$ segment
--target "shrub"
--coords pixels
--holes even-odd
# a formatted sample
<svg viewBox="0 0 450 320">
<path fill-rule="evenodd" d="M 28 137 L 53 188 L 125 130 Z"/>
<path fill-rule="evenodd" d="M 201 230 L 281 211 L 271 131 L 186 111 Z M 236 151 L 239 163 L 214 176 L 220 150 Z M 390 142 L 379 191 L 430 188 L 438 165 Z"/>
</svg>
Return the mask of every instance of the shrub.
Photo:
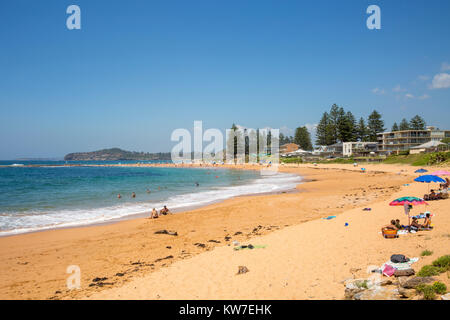
<svg viewBox="0 0 450 320">
<path fill-rule="evenodd" d="M 440 294 L 445 294 L 447 292 L 447 288 L 445 284 L 441 282 L 437 281 L 432 286 L 434 292 Z"/>
<path fill-rule="evenodd" d="M 423 252 L 422 250 L 421 256 L 428 256 L 432 255 L 433 251 L 428 250 L 424 250 Z"/>
<path fill-rule="evenodd" d="M 366 280 L 362 281 L 358 281 L 354 284 L 359 288 L 369 289 L 368 288 L 368 281 Z"/>
<path fill-rule="evenodd" d="M 440 274 L 441 270 L 441 268 L 434 266 L 430 265 L 426 265 L 421 268 L 421 269 L 417 274 L 417 276 L 422 277 L 435 276 Z"/>
<path fill-rule="evenodd" d="M 426 285 L 422 291 L 422 292 L 424 296 L 424 300 L 432 300 L 436 299 L 436 296 L 432 286 Z"/>
<path fill-rule="evenodd" d="M 433 266 L 441 268 L 442 271 L 440 272 L 445 272 L 445 271 L 450 269 L 450 255 L 446 255 L 440 257 L 434 261 L 433 262 L 432 264 Z"/>
</svg>

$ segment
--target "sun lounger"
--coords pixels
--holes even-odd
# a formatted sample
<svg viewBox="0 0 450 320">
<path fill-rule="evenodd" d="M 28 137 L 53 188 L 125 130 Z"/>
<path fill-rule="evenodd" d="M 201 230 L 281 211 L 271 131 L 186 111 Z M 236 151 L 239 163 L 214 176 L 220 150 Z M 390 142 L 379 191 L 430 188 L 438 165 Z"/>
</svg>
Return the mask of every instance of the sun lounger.
<svg viewBox="0 0 450 320">
<path fill-rule="evenodd" d="M 387 229 L 383 229 L 382 232 L 383 237 L 387 239 L 396 238 L 400 237 L 398 235 L 398 231 L 396 230 Z"/>
</svg>

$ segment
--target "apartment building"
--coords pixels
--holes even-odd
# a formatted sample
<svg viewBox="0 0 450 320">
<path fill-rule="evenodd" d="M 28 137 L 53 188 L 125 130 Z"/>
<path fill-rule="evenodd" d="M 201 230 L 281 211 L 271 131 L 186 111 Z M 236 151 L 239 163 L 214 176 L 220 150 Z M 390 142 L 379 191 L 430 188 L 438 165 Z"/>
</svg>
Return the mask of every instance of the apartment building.
<svg viewBox="0 0 450 320">
<path fill-rule="evenodd" d="M 397 153 L 402 151 L 406 151 L 413 147 L 418 146 L 431 141 L 439 141 L 445 138 L 450 137 L 450 130 L 441 130 L 437 128 L 428 126 L 426 130 L 406 130 L 400 131 L 379 133 L 377 136 L 378 148 L 379 153 Z"/>
</svg>

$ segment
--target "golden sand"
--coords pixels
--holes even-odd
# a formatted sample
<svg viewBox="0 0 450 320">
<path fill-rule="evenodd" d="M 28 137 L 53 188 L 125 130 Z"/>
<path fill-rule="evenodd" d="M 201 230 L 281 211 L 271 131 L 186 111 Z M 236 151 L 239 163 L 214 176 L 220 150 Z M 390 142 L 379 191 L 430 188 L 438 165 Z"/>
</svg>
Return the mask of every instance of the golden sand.
<svg viewBox="0 0 450 320">
<path fill-rule="evenodd" d="M 311 181 L 296 186 L 299 192 L 267 195 L 238 197 L 205 207 L 152 220 L 141 218 L 106 225 L 46 231 L 0 238 L 0 288 L 0 298 L 5 299 L 294 299 L 343 299 L 344 293 L 343 280 L 352 277 L 367 277 L 367 266 L 379 266 L 396 253 L 421 259 L 412 266 L 417 270 L 439 256 L 450 253 L 450 229 L 449 200 L 430 201 L 428 206 L 416 206 L 411 213 L 416 214 L 428 210 L 434 213 L 435 230 L 405 235 L 397 239 L 384 239 L 378 231 L 393 218 L 398 218 L 407 223 L 402 207 L 389 207 L 389 202 L 401 196 L 423 196 L 429 185 L 413 182 L 415 167 L 392 165 L 365 165 L 366 173 L 350 165 L 327 165 L 282 166 L 279 170 L 299 174 Z M 77 264 L 81 270 L 81 290 L 68 290 L 66 286 L 66 267 Z M 266 247 L 234 251 L 232 241 Z M 162 229 L 178 232 L 178 236 L 154 233 Z M 239 266 L 247 266 L 249 273 L 236 275 Z M 425 248 L 434 252 L 430 257 L 419 257 Z M 449 285 L 448 276 L 444 274 L 440 279 Z M 336 219 L 326 220 L 321 218 L 336 214 Z M 94 278 L 108 278 L 94 283 Z M 372 211 L 362 211 L 369 206 Z"/>
</svg>

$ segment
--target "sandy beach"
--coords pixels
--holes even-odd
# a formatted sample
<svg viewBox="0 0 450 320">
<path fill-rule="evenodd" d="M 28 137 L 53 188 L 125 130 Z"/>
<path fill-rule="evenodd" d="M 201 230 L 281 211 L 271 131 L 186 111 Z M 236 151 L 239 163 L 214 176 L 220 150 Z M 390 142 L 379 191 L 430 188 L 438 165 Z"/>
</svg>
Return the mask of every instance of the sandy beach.
<svg viewBox="0 0 450 320">
<path fill-rule="evenodd" d="M 412 266 L 417 270 L 442 255 L 450 253 L 450 218 L 448 211 L 450 200 L 431 201 L 428 206 L 415 207 L 411 213 L 416 214 L 429 210 L 434 214 L 435 230 L 401 236 L 397 239 L 384 239 L 379 232 L 394 217 L 406 224 L 407 220 L 402 207 L 389 207 L 389 201 L 402 196 L 422 196 L 428 191 L 429 185 L 413 182 L 417 167 L 368 163 L 364 174 L 360 168 L 342 164 L 282 165 L 280 171 L 300 174 L 307 182 L 297 185 L 297 192 L 238 197 L 197 209 L 155 219 L 140 218 L 104 225 L 46 231 L 0 238 L 0 266 L 4 271 L 0 276 L 0 299 L 344 299 L 343 280 L 353 277 L 367 277 L 367 267 L 384 263 L 395 253 L 421 258 Z M 78 265 L 81 271 L 81 289 L 68 290 L 66 285 L 68 265 Z M 261 247 L 250 250 L 234 251 L 232 241 Z M 177 236 L 154 233 L 158 230 L 177 231 Z M 247 266 L 249 273 L 236 275 L 239 266 Z M 419 257 L 425 248 L 434 252 L 430 257 Z M 440 279 L 449 286 L 449 278 L 445 273 Z M 321 218 L 336 215 L 335 219 L 327 220 Z M 362 211 L 369 206 L 372 211 Z"/>
</svg>

